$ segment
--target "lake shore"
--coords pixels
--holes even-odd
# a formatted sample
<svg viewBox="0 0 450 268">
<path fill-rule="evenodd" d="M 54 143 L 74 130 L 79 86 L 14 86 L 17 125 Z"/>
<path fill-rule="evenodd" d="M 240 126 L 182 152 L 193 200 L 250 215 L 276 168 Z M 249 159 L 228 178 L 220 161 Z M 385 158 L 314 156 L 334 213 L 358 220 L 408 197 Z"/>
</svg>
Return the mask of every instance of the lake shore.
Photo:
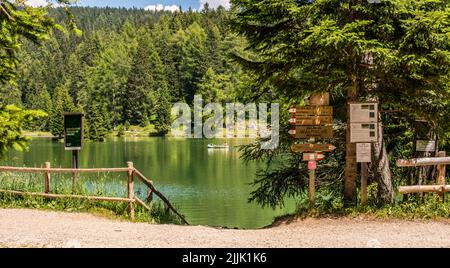
<svg viewBox="0 0 450 268">
<path fill-rule="evenodd" d="M 328 248 L 355 247 L 450 247 L 450 237 L 444 235 L 450 232 L 450 220 L 433 221 L 429 220 L 417 220 L 413 221 L 399 220 L 382 220 L 358 218 L 318 219 L 311 218 L 278 223 L 275 227 L 256 230 L 242 230 L 222 229 L 200 226 L 161 225 L 113 220 L 87 214 L 78 213 L 53 212 L 23 209 L 0 209 L 0 247 L 87 247 L 102 248 L 106 247 L 171 248 L 185 248 L 192 247 L 197 248 L 214 247 L 237 248 L 269 248 L 278 247 L 285 248 L 324 247 Z"/>
</svg>

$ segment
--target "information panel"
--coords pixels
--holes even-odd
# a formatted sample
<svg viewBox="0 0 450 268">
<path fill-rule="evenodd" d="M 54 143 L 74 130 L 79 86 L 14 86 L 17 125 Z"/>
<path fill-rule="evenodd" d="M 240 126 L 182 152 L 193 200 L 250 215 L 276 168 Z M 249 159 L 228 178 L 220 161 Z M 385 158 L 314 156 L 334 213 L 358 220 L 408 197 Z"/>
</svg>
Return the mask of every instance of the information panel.
<svg viewBox="0 0 450 268">
<path fill-rule="evenodd" d="M 83 119 L 84 115 L 81 113 L 64 113 L 64 124 L 65 150 L 81 150 L 83 147 Z"/>
<path fill-rule="evenodd" d="M 350 122 L 353 123 L 377 123 L 378 121 L 378 104 L 376 103 L 350 103 Z"/>
<path fill-rule="evenodd" d="M 352 123 L 351 126 L 351 143 L 358 143 L 377 142 L 378 140 L 378 129 L 377 131 L 378 124 L 376 123 Z"/>
<path fill-rule="evenodd" d="M 357 146 L 357 162 L 360 163 L 370 163 L 371 161 L 371 143 L 358 143 Z"/>
<path fill-rule="evenodd" d="M 434 140 L 417 140 L 416 143 L 416 151 L 421 152 L 435 152 L 436 150 L 436 141 Z"/>
</svg>

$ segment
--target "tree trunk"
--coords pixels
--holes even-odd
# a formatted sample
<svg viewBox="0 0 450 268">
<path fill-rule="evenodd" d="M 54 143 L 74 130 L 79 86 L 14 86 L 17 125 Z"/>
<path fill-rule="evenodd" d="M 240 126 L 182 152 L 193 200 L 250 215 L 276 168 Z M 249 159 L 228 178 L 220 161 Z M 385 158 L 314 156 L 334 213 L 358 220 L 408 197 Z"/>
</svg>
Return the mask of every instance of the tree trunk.
<svg viewBox="0 0 450 268">
<path fill-rule="evenodd" d="M 378 194 L 380 199 L 385 203 L 393 203 L 394 199 L 394 193 L 388 155 L 385 142 L 383 138 L 383 127 L 381 122 L 378 129 L 379 141 L 381 142 L 373 143 L 372 157 L 373 161 L 372 170 L 374 177 L 378 184 Z"/>
<path fill-rule="evenodd" d="M 357 173 L 356 152 L 356 144 L 350 143 L 350 137 L 351 139 L 350 130 L 351 129 L 350 122 L 350 112 L 349 105 L 347 105 L 347 115 L 346 146 L 345 171 L 344 182 L 344 200 L 347 205 L 356 204 L 356 177 Z M 352 79 L 352 85 L 349 89 L 347 98 L 348 102 L 353 102 L 357 100 L 358 83 L 356 75 Z"/>
</svg>

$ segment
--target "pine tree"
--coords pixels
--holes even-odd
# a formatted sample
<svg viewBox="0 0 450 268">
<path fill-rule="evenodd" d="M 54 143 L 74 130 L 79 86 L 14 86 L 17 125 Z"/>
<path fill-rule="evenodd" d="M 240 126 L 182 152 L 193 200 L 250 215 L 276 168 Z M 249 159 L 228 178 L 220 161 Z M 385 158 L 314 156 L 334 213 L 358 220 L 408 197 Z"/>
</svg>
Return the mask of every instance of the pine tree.
<svg viewBox="0 0 450 268">
<path fill-rule="evenodd" d="M 154 50 L 151 42 L 151 38 L 147 35 L 143 35 L 140 39 L 138 48 L 133 57 L 132 67 L 127 82 L 124 103 L 124 120 L 133 125 L 139 125 L 146 126 L 149 122 L 149 117 L 151 114 L 151 90 L 154 86 L 155 82 L 152 75 L 152 68 L 150 60 L 150 56 Z"/>
<path fill-rule="evenodd" d="M 198 87 L 199 87 L 197 94 L 201 95 L 205 103 L 221 103 L 225 101 L 231 101 L 233 98 L 232 94 L 233 92 L 233 85 L 230 76 L 226 74 L 216 74 L 212 68 L 209 68 L 206 73 Z"/>
<path fill-rule="evenodd" d="M 170 97 L 168 93 L 167 87 L 161 87 L 156 93 L 154 99 L 155 104 L 154 111 L 156 116 L 155 123 L 155 127 L 159 134 L 167 134 L 170 130 L 172 121 L 171 114 L 171 105 L 170 100 L 169 102 Z"/>
<path fill-rule="evenodd" d="M 444 37 L 450 30 L 449 12 L 450 2 L 442 0 L 387 0 L 377 5 L 360 0 L 340 1 L 329 0 L 313 1 L 280 0 L 264 1 L 231 0 L 236 13 L 232 22 L 232 28 L 247 38 L 252 56 L 239 56 L 235 58 L 256 77 L 255 85 L 261 89 L 246 92 L 256 98 L 263 98 L 275 92 L 280 102 L 290 99 L 298 100 L 315 92 L 332 91 L 336 106 L 345 107 L 346 102 L 376 98 L 380 100 L 382 105 L 399 106 L 407 114 L 420 112 L 424 115 L 433 115 L 435 107 L 442 107 L 443 102 L 431 96 L 447 96 L 450 55 L 450 40 Z M 252 195 L 252 200 L 262 204 L 273 206 L 282 204 L 284 195 L 295 196 L 303 185 L 298 184 L 305 179 L 291 171 L 298 168 L 300 160 L 293 157 L 289 167 L 261 173 L 255 184 L 260 186 Z M 387 151 L 386 139 L 374 144 L 373 157 L 377 161 L 372 164 L 374 177 L 378 183 L 380 200 L 387 203 L 393 202 L 394 192 Z M 344 192 L 346 200 L 353 202 L 356 197 L 355 177 L 356 173 L 355 145 L 347 142 Z M 245 155 L 261 159 L 260 151 L 247 147 Z M 278 153 L 287 153 L 281 149 L 267 154 L 269 161 Z M 346 116 L 336 118 L 349 125 Z M 286 140 L 283 148 L 289 148 L 290 140 Z M 273 91 L 264 90 L 269 86 Z M 430 116 L 439 121 L 437 116 Z"/>
<path fill-rule="evenodd" d="M 209 65 L 206 55 L 207 50 L 205 45 L 206 41 L 206 34 L 199 24 L 194 22 L 186 31 L 186 37 L 185 42 L 183 45 L 183 57 L 180 68 L 182 81 L 182 85 L 185 90 L 186 97 L 189 102 L 192 101 L 198 89 L 198 85 L 206 72 Z"/>
<path fill-rule="evenodd" d="M 52 107 L 52 102 L 51 97 L 49 93 L 45 84 L 41 85 L 37 85 L 32 92 L 27 95 L 27 100 L 28 108 L 30 109 L 43 111 L 51 116 L 53 110 Z M 49 131 L 50 119 L 52 118 L 48 116 L 44 118 L 37 119 L 28 126 L 30 130 L 45 131 Z"/>
<path fill-rule="evenodd" d="M 87 107 L 86 118 L 86 126 L 85 134 L 87 139 L 94 141 L 104 141 L 108 133 L 107 124 L 105 119 L 105 115 L 107 112 L 104 105 L 99 102 L 93 100 L 89 102 Z"/>
<path fill-rule="evenodd" d="M 62 84 L 56 87 L 55 92 L 53 99 L 53 105 L 49 121 L 49 127 L 52 134 L 57 137 L 62 138 L 64 133 L 64 112 L 75 112 L 75 105 L 73 104 L 73 100 L 69 93 L 70 83 L 69 79 Z"/>
</svg>

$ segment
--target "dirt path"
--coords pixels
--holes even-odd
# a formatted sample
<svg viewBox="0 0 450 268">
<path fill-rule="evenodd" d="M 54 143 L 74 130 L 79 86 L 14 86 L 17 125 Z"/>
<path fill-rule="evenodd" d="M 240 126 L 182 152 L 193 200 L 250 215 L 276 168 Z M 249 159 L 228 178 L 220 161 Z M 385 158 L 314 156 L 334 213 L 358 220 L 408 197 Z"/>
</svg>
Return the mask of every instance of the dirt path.
<svg viewBox="0 0 450 268">
<path fill-rule="evenodd" d="M 197 226 L 154 225 L 143 223 L 135 223 L 116 221 L 85 214 L 54 212 L 20 209 L 0 209 L 0 247 L 32 246 L 41 247 L 195 247 L 303 247 L 450 247 L 450 222 L 414 221 L 416 222 L 391 220 L 387 221 L 375 221 L 352 219 L 310 219 L 277 226 L 272 228 L 257 230 L 228 230 Z"/>
</svg>

